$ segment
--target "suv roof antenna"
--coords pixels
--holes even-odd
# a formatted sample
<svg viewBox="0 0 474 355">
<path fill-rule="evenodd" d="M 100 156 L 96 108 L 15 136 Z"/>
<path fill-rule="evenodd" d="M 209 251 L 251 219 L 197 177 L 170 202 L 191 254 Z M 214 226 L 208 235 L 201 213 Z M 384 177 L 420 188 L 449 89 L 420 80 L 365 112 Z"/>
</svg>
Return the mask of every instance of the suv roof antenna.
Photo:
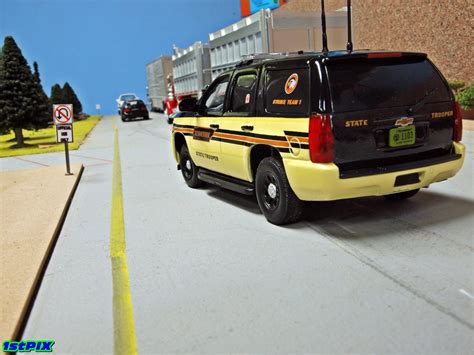
<svg viewBox="0 0 474 355">
<path fill-rule="evenodd" d="M 353 48 L 352 38 L 351 19 L 351 0 L 347 0 L 347 20 L 348 34 L 347 51 L 352 52 Z"/>
<path fill-rule="evenodd" d="M 322 33 L 322 39 L 323 47 L 322 51 L 325 52 L 329 51 L 328 50 L 327 40 L 326 27 L 326 20 L 325 13 L 324 0 L 321 0 L 321 13 Z"/>
</svg>

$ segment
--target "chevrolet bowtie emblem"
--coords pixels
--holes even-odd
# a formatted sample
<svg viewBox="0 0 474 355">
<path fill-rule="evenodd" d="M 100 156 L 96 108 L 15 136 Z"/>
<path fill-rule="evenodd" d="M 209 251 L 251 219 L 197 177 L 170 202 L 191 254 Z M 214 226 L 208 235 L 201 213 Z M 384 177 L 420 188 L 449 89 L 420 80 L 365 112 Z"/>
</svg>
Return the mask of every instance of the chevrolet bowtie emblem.
<svg viewBox="0 0 474 355">
<path fill-rule="evenodd" d="M 405 126 L 413 124 L 414 119 L 411 117 L 405 117 L 397 120 L 395 124 L 397 126 Z"/>
</svg>

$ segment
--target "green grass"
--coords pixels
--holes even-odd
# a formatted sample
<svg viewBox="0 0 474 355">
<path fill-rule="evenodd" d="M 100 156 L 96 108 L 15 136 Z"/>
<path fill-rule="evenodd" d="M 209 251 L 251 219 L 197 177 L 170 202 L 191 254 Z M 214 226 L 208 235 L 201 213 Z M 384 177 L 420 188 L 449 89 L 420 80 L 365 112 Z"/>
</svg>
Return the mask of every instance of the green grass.
<svg viewBox="0 0 474 355">
<path fill-rule="evenodd" d="M 23 130 L 23 134 L 25 138 L 25 142 L 26 146 L 21 148 L 15 148 L 16 143 L 13 131 L 8 134 L 0 135 L 0 158 L 4 157 L 55 152 L 62 151 L 64 150 L 64 144 L 60 143 L 56 143 L 56 135 L 55 126 L 38 130 L 37 131 Z M 80 121 L 75 121 L 73 128 L 74 136 L 74 142 L 68 145 L 70 150 L 77 150 L 87 136 L 97 123 L 102 116 L 96 115 Z"/>
</svg>

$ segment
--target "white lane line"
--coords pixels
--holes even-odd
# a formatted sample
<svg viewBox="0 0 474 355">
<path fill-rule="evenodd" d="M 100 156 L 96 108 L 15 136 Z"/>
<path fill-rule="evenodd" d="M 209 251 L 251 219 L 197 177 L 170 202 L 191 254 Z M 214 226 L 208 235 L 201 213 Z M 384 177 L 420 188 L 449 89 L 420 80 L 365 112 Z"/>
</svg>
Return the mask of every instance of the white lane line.
<svg viewBox="0 0 474 355">
<path fill-rule="evenodd" d="M 459 289 L 459 292 L 464 295 L 471 299 L 474 299 L 474 295 L 470 294 L 470 293 L 463 289 Z"/>
</svg>

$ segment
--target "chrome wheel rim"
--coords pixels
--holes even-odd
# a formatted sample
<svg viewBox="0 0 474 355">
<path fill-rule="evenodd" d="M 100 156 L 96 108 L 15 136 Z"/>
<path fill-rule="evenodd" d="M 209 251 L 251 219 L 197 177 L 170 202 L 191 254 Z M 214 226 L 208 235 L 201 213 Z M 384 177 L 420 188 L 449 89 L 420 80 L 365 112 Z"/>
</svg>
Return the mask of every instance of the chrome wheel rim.
<svg viewBox="0 0 474 355">
<path fill-rule="evenodd" d="M 278 183 L 275 176 L 271 174 L 265 176 L 263 183 L 263 192 L 264 190 L 263 202 L 267 210 L 274 210 L 278 207 L 280 200 L 280 191 Z"/>
</svg>

